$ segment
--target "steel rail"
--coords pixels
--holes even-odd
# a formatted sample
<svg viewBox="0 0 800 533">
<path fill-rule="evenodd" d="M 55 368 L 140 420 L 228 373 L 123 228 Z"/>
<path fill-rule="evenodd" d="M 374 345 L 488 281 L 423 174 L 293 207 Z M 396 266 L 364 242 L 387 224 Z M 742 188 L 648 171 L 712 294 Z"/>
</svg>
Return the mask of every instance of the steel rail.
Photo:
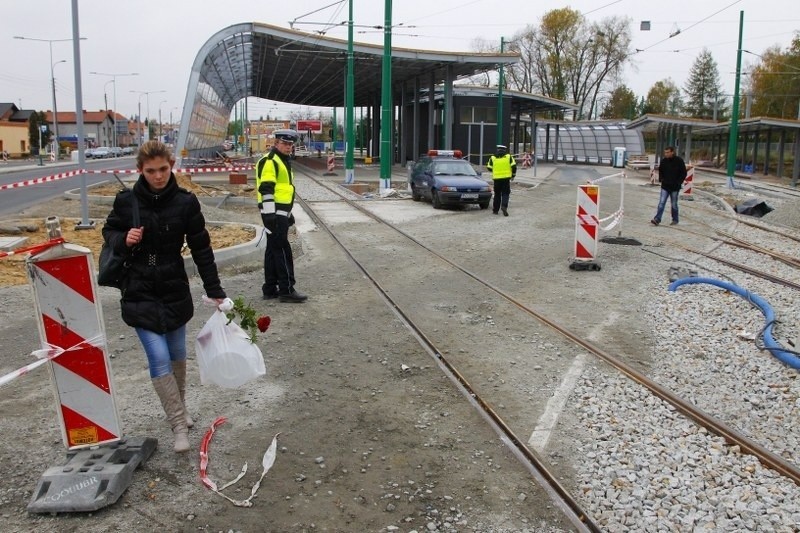
<svg viewBox="0 0 800 533">
<path fill-rule="evenodd" d="M 738 445 L 741 449 L 757 458 L 763 465 L 776 471 L 800 486 L 800 468 L 778 456 L 716 418 L 708 414 L 689 402 L 679 397 L 666 388 L 655 382 L 626 363 L 608 353 L 540 313 L 526 306 L 505 292 L 482 278 L 431 249 L 399 228 L 379 217 L 333 189 L 325 185 L 313 175 L 306 174 L 310 179 L 336 193 L 348 204 L 377 221 L 391 228 L 448 264 L 490 289 L 523 311 L 536 318 L 560 333 L 565 337 L 606 362 L 674 407 L 685 416 L 715 434 L 722 437 L 731 445 Z"/>
<path fill-rule="evenodd" d="M 458 369 L 448 361 L 441 351 L 403 310 L 367 269 L 351 252 L 327 224 L 318 216 L 309 203 L 301 198 L 295 197 L 318 226 L 324 229 L 327 233 L 339 246 L 353 263 L 370 281 L 383 299 L 435 360 L 441 368 L 489 423 L 509 448 L 536 478 L 540 485 L 574 525 L 582 531 L 601 533 L 603 530 L 595 524 L 581 506 L 561 484 L 542 459 L 524 443 L 487 401 L 482 398 Z M 369 212 L 358 206 L 337 191 L 332 191 L 339 195 L 351 206 L 361 211 Z M 326 189 L 332 190 L 313 176 L 305 175 Z M 384 224 L 393 229 L 398 230 L 394 226 L 378 218 Z"/>
</svg>

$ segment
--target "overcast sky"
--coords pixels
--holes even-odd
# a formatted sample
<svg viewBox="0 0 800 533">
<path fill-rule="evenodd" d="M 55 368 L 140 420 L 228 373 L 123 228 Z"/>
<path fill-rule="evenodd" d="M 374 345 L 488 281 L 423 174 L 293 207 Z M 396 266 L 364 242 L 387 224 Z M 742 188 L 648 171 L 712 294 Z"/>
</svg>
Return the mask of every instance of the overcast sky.
<svg viewBox="0 0 800 533">
<path fill-rule="evenodd" d="M 624 82 L 639 96 L 644 96 L 653 82 L 670 77 L 682 89 L 693 61 L 705 46 L 717 61 L 725 93 L 733 93 L 740 10 L 744 12 L 744 49 L 759 55 L 773 44 L 785 48 L 800 25 L 800 3 L 796 0 L 675 0 L 668 2 L 645 0 L 578 0 L 571 2 L 533 2 L 529 0 L 393 0 L 393 46 L 446 51 L 469 51 L 476 36 L 499 44 L 501 36 L 509 38 L 528 24 L 538 24 L 544 12 L 566 6 L 580 11 L 591 21 L 617 15 L 630 18 L 633 38 L 632 48 L 645 50 L 634 56 L 635 65 L 626 71 Z M 169 120 L 170 111 L 177 122 L 184 101 L 190 69 L 200 47 L 216 32 L 235 23 L 255 21 L 288 28 L 290 21 L 298 19 L 295 29 L 320 31 L 325 23 L 347 21 L 347 2 L 324 9 L 336 0 L 294 0 L 290 2 L 261 2 L 250 0 L 141 0 L 137 1 L 77 0 L 81 43 L 83 107 L 88 110 L 104 109 L 104 93 L 110 108 L 114 108 L 114 84 L 110 76 L 92 75 L 92 71 L 121 75 L 135 72 L 139 75 L 116 77 L 116 110 L 127 116 L 134 116 L 141 100 L 143 118 L 149 116 L 156 121 L 160 108 L 164 122 Z M 13 102 L 25 109 L 52 110 L 50 83 L 50 49 L 47 42 L 13 39 L 14 35 L 35 39 L 72 39 L 72 0 L 3 0 L 0 33 L 2 65 L 0 72 L 0 102 Z M 68 61 L 54 66 L 59 111 L 75 111 L 73 46 L 71 42 L 52 43 L 53 62 Z M 384 23 L 384 0 L 354 0 L 354 24 L 375 27 Z M 356 28 L 355 41 L 382 44 L 383 31 Z M 328 36 L 347 39 L 346 26 L 330 28 Z M 268 104 L 249 104 L 251 116 L 269 111 Z M 758 58 L 746 52 L 743 56 L 743 71 Z M 651 21 L 651 31 L 640 31 L 640 21 Z M 130 91 L 165 91 L 144 97 Z"/>
</svg>

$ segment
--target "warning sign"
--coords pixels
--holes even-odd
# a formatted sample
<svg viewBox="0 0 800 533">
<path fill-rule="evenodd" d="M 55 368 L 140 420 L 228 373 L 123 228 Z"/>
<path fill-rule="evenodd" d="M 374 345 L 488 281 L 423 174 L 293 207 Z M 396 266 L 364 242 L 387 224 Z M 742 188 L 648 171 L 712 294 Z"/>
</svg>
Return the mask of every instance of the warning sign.
<svg viewBox="0 0 800 533">
<path fill-rule="evenodd" d="M 69 441 L 74 445 L 81 445 L 94 444 L 99 441 L 97 427 L 89 426 L 88 427 L 69 429 Z"/>
</svg>

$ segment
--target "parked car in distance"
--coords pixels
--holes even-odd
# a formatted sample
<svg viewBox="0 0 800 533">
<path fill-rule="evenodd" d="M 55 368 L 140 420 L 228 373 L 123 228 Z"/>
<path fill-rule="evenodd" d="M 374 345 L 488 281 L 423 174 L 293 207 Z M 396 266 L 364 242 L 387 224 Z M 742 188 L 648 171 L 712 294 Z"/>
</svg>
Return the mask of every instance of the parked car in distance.
<svg viewBox="0 0 800 533">
<path fill-rule="evenodd" d="M 111 157 L 111 153 L 107 147 L 101 147 L 93 149 L 92 159 L 99 159 Z"/>
<path fill-rule="evenodd" d="M 430 200 L 434 208 L 438 209 L 448 205 L 478 204 L 481 209 L 487 209 L 492 196 L 491 186 L 483 180 L 468 161 L 461 159 L 462 155 L 459 150 L 430 150 L 426 156 L 421 157 L 419 161 L 413 166 L 410 177 L 410 185 L 413 201 L 419 201 L 423 199 Z"/>
<path fill-rule="evenodd" d="M 122 148 L 118 147 L 110 147 L 109 149 L 108 147 L 109 153 L 109 157 L 120 157 L 123 155 Z"/>
<path fill-rule="evenodd" d="M 94 152 L 95 148 L 86 148 L 84 151 L 84 156 L 86 159 L 90 159 L 94 157 Z"/>
<path fill-rule="evenodd" d="M 125 155 L 132 155 L 136 153 L 136 147 L 130 146 L 122 148 L 122 154 Z"/>
</svg>

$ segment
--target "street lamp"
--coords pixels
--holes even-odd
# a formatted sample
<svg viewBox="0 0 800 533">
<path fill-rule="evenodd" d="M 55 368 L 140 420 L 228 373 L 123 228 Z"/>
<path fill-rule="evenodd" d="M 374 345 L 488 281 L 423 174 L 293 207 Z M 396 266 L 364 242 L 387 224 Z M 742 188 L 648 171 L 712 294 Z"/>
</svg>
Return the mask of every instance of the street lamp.
<svg viewBox="0 0 800 533">
<path fill-rule="evenodd" d="M 14 39 L 42 42 L 47 42 L 49 45 L 51 72 L 52 95 L 53 99 L 53 110 L 56 150 L 56 158 L 58 158 L 58 128 L 56 115 L 57 111 L 56 106 L 54 73 L 53 71 L 56 64 L 67 61 L 65 60 L 59 61 L 55 63 L 53 61 L 52 44 L 55 42 L 72 42 L 73 38 L 63 39 L 42 39 L 19 36 L 13 36 Z M 80 38 L 80 40 L 86 40 L 86 38 Z"/>
<path fill-rule="evenodd" d="M 168 103 L 168 101 L 166 100 L 162 100 L 159 104 L 158 108 L 159 112 L 159 140 L 161 140 L 162 134 L 162 120 L 161 107 L 163 103 Z"/>
<path fill-rule="evenodd" d="M 112 77 L 112 81 L 114 85 L 113 102 L 113 146 L 118 146 L 117 137 L 117 119 L 116 117 L 117 113 L 116 90 L 116 77 L 129 76 L 138 76 L 138 73 L 106 73 L 91 71 L 90 74 Z M 106 101 L 106 111 L 108 107 Z M 105 93 L 105 87 L 104 89 L 104 95 Z"/>
<path fill-rule="evenodd" d="M 141 147 L 142 136 L 141 133 L 141 97 L 146 95 L 147 99 L 147 111 L 148 135 L 149 140 L 149 129 L 150 125 L 149 116 L 149 95 L 152 94 L 164 93 L 168 91 L 164 90 L 152 91 L 139 91 L 131 90 L 130 92 L 139 94 L 138 101 L 138 120 L 137 129 L 139 137 L 139 142 L 138 146 Z"/>
<path fill-rule="evenodd" d="M 57 106 L 54 70 L 55 65 L 68 62 L 65 60 L 61 60 L 51 64 L 51 73 L 52 91 L 53 107 L 54 139 L 54 149 L 55 159 L 58 160 L 60 155 L 60 147 L 58 137 L 58 129 Z"/>
</svg>

